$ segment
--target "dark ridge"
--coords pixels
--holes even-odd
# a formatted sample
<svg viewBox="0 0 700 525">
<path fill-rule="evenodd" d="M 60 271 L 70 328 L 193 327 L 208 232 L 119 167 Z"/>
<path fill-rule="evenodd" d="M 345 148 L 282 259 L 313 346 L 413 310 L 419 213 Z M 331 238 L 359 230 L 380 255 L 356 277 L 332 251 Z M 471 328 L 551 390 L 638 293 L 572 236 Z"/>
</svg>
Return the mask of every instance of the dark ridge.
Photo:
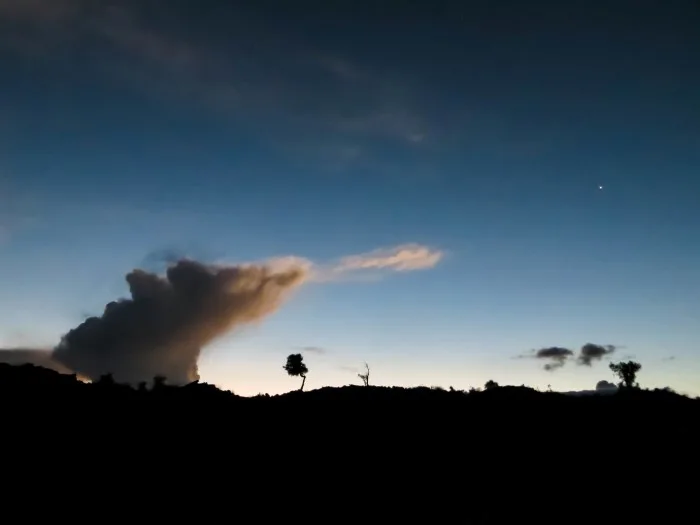
<svg viewBox="0 0 700 525">
<path fill-rule="evenodd" d="M 694 512 L 694 498 L 681 496 L 698 467 L 696 423 L 700 414 L 700 401 L 665 390 L 622 389 L 613 394 L 579 397 L 518 386 L 494 386 L 478 391 L 370 386 L 325 387 L 312 391 L 242 397 L 201 382 L 173 388 L 161 379 L 137 388 L 116 384 L 108 376 L 93 384 L 37 366 L 0 364 L 0 398 L 3 404 L 4 444 L 8 452 L 4 476 L 27 488 L 37 483 L 36 475 L 66 477 L 46 490 L 69 499 L 71 506 L 95 505 L 112 516 L 126 512 L 121 521 L 137 521 L 147 509 L 160 519 L 182 520 L 197 508 L 191 519 L 218 524 L 226 514 L 243 521 L 303 521 L 343 522 L 356 505 L 372 515 L 370 521 L 487 524 L 538 523 L 680 523 Z M 41 508 L 30 506 L 23 511 L 27 517 Z"/>
</svg>

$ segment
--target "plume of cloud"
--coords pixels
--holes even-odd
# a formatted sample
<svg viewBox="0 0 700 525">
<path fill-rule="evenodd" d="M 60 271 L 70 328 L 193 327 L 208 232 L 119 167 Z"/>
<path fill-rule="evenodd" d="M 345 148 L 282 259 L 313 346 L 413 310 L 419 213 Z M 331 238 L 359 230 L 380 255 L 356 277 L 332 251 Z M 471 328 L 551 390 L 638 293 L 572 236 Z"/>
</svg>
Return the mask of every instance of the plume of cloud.
<svg viewBox="0 0 700 525">
<path fill-rule="evenodd" d="M 370 270 L 405 272 L 430 268 L 441 259 L 443 253 L 417 244 L 408 244 L 340 258 L 337 263 L 323 266 L 301 257 L 293 256 L 273 258 L 261 263 L 249 263 L 209 265 L 187 258 L 174 259 L 180 254 L 169 250 L 152 254 L 145 262 L 171 262 L 164 275 L 137 268 L 126 275 L 131 297 L 109 302 L 100 317 L 91 316 L 66 334 L 52 351 L 42 350 L 0 351 L 0 362 L 32 363 L 66 373 L 74 373 L 88 380 L 94 380 L 105 374 L 112 374 L 117 382 L 134 383 L 151 380 L 158 375 L 166 377 L 171 384 L 183 384 L 199 379 L 197 362 L 203 347 L 240 325 L 259 321 L 276 311 L 292 291 L 304 282 L 333 280 Z M 322 347 L 307 346 L 302 351 L 319 354 L 327 352 Z"/>
<path fill-rule="evenodd" d="M 618 348 L 614 345 L 599 345 L 591 343 L 586 343 L 581 347 L 577 362 L 582 365 L 591 366 L 593 361 L 598 361 L 607 355 L 612 354 Z"/>
<path fill-rule="evenodd" d="M 306 275 L 303 268 L 292 266 L 274 269 L 264 265 L 210 266 L 191 260 L 182 260 L 169 267 L 164 277 L 138 269 L 126 275 L 132 297 L 108 303 L 101 317 L 91 317 L 65 335 L 52 354 L 53 359 L 71 370 L 93 379 L 110 372 L 117 381 L 132 383 L 151 380 L 157 375 L 165 376 L 171 384 L 183 384 L 199 379 L 197 362 L 203 347 L 241 324 L 256 322 L 273 313 L 278 308 L 289 293 L 304 281 Z"/>
</svg>

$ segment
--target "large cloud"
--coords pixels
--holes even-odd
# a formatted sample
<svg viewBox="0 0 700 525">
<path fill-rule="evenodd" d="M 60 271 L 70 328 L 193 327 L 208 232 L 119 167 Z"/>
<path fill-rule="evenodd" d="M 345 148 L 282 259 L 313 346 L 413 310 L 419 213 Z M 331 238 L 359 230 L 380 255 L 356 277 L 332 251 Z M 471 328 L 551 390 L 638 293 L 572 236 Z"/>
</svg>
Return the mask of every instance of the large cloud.
<svg viewBox="0 0 700 525">
<path fill-rule="evenodd" d="M 169 267 L 165 276 L 136 269 L 126 275 L 132 297 L 108 303 L 101 316 L 89 318 L 66 334 L 52 351 L 21 349 L 1 351 L 0 360 L 14 364 L 32 363 L 66 373 L 72 372 L 93 380 L 104 374 L 113 374 L 116 381 L 134 383 L 151 380 L 158 375 L 165 376 L 172 384 L 182 384 L 199 379 L 197 362 L 203 347 L 239 325 L 258 321 L 271 314 L 280 306 L 289 293 L 305 280 L 305 268 L 291 265 L 285 267 L 264 265 L 212 266 L 191 260 L 181 260 Z"/>
<path fill-rule="evenodd" d="M 306 274 L 302 268 L 273 269 L 262 265 L 247 265 L 227 267 L 208 266 L 192 260 L 182 260 L 169 268 L 165 277 L 139 270 L 131 271 L 126 277 L 132 297 L 109 303 L 101 317 L 91 317 L 65 335 L 52 354 L 55 359 L 69 368 L 93 379 L 101 374 L 112 373 L 117 381 L 128 382 L 148 381 L 157 375 L 165 376 L 171 383 L 182 384 L 199 379 L 197 363 L 202 347 L 239 325 L 260 320 L 276 310 L 289 292 L 303 282 Z"/>
<path fill-rule="evenodd" d="M 172 262 L 164 275 L 136 269 L 126 275 L 131 297 L 110 302 L 100 317 L 90 317 L 66 334 L 53 351 L 17 350 L 0 352 L 0 361 L 16 363 L 29 362 L 68 373 L 73 372 L 92 380 L 111 373 L 117 381 L 132 383 L 152 380 L 156 375 L 165 376 L 172 384 L 182 384 L 199 379 L 197 363 L 203 347 L 240 325 L 259 321 L 276 311 L 292 291 L 309 279 L 328 272 L 336 279 L 348 273 L 376 270 L 404 272 L 432 267 L 441 259 L 442 253 L 414 244 L 390 248 L 342 258 L 332 265 L 317 265 L 306 259 L 292 256 L 273 259 L 263 263 L 254 263 L 209 265 L 189 259 L 182 259 Z M 315 348 L 306 351 L 322 353 L 322 349 Z"/>
</svg>

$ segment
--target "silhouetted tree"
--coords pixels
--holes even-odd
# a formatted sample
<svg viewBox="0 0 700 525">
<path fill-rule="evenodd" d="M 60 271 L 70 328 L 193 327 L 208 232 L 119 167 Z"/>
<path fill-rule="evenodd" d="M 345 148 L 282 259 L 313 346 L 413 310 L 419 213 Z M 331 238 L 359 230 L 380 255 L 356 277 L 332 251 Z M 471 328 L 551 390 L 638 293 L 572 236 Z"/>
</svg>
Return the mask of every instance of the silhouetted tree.
<svg viewBox="0 0 700 525">
<path fill-rule="evenodd" d="M 290 376 L 301 376 L 303 379 L 300 391 L 303 391 L 304 386 L 306 377 L 308 370 L 307 366 L 303 362 L 303 356 L 300 354 L 290 354 L 287 359 L 287 361 L 283 368 L 285 369 Z"/>
<path fill-rule="evenodd" d="M 493 380 L 489 380 L 485 383 L 484 388 L 486 390 L 488 390 L 499 387 L 498 383 Z"/>
<path fill-rule="evenodd" d="M 358 377 L 363 381 L 364 386 L 368 387 L 369 383 L 370 369 L 367 363 L 365 363 L 365 367 L 366 371 L 364 374 L 358 373 Z"/>
<path fill-rule="evenodd" d="M 621 381 L 619 386 L 627 388 L 637 388 L 638 385 L 635 381 L 637 372 L 642 368 L 641 364 L 633 361 L 627 361 L 629 362 L 610 363 L 609 367 L 612 372 L 618 376 Z"/>
<path fill-rule="evenodd" d="M 161 389 L 166 386 L 165 385 L 166 381 L 166 377 L 161 375 L 159 375 L 154 377 L 153 388 L 154 389 Z"/>
</svg>

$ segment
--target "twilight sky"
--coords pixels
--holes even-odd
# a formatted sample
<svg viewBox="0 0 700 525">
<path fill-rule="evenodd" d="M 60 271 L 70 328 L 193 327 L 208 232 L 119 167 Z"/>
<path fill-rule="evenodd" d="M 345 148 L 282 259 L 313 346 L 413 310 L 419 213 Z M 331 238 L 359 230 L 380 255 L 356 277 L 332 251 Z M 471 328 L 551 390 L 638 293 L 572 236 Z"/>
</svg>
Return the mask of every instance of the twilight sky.
<svg viewBox="0 0 700 525">
<path fill-rule="evenodd" d="M 479 386 L 487 380 L 567 390 L 591 389 L 601 379 L 612 380 L 606 360 L 545 371 L 546 359 L 518 358 L 544 346 L 578 349 L 587 342 L 618 347 L 611 359 L 634 357 L 643 364 L 639 383 L 700 395 L 700 7 L 694 0 L 555 2 L 455 1 L 319 2 L 176 0 L 166 3 L 153 0 L 0 0 L 0 347 L 53 347 L 63 334 L 129 291 L 124 276 L 134 268 L 163 272 L 169 259 L 186 256 L 207 262 L 244 262 L 291 256 L 310 260 L 321 276 L 303 285 L 276 313 L 210 345 L 200 361 L 201 379 L 245 395 L 283 392 L 299 386 L 282 369 L 287 354 L 301 350 L 310 368 L 307 388 L 360 382 L 354 370 L 369 362 L 372 384 Z"/>
</svg>

